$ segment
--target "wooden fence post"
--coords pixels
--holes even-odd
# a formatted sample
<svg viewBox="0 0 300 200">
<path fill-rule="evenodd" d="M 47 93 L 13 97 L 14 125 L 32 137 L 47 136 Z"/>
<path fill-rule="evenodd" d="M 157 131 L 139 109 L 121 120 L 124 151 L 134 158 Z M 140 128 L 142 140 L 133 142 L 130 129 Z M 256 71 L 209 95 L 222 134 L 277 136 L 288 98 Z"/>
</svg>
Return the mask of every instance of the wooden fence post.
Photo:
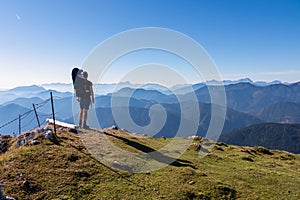
<svg viewBox="0 0 300 200">
<path fill-rule="evenodd" d="M 52 113 L 53 119 L 53 123 L 54 129 L 55 137 L 57 137 L 56 132 L 55 117 L 54 109 L 53 96 L 51 91 L 50 93 L 51 99 Z"/>
<path fill-rule="evenodd" d="M 40 129 L 40 123 L 37 112 L 35 106 L 35 104 L 31 104 L 33 105 L 33 107 L 37 121 L 39 127 Z"/>
<path fill-rule="evenodd" d="M 19 136 L 21 133 L 21 115 L 19 113 Z"/>
</svg>

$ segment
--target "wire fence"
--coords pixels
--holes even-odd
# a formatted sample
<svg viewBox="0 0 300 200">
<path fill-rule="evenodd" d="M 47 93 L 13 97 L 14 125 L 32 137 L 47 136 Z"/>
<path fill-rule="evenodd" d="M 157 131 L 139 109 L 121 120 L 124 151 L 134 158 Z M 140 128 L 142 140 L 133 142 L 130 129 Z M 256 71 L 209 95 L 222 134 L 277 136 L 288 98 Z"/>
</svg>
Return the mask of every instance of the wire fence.
<svg viewBox="0 0 300 200">
<path fill-rule="evenodd" d="M 0 125 L 0 132 L 6 127 L 10 125 L 12 125 L 17 126 L 16 122 L 18 121 L 18 128 L 12 127 L 11 130 L 15 130 L 16 128 L 16 131 L 11 131 L 14 136 L 18 133 L 20 134 L 23 130 L 28 130 L 37 128 L 40 126 L 45 125 L 46 121 L 47 118 L 54 117 L 52 116 L 58 113 L 39 113 L 38 110 L 39 109 L 45 106 L 50 102 L 51 98 L 51 97 L 43 101 L 38 103 L 33 103 L 31 108 L 27 111 L 23 113 L 17 115 L 17 117 L 6 122 Z M 42 123 L 39 122 L 39 121 L 41 117 Z M 51 108 L 48 109 L 51 111 Z M 36 123 L 36 126 L 33 124 Z M 21 123 L 23 122 L 24 124 Z"/>
<path fill-rule="evenodd" d="M 35 116 L 33 117 L 32 118 L 29 122 L 24 125 L 21 126 L 21 129 L 24 130 L 24 128 L 28 127 L 35 119 Z"/>
</svg>

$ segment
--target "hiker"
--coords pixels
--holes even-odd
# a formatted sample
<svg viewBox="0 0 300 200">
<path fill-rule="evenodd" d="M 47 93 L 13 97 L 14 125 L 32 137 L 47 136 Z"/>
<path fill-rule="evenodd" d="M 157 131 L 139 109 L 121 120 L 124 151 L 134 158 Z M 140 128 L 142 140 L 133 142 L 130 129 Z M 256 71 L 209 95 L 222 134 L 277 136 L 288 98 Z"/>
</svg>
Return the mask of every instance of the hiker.
<svg viewBox="0 0 300 200">
<path fill-rule="evenodd" d="M 88 78 L 88 74 L 85 70 L 82 74 L 84 80 L 82 84 L 83 88 L 83 92 L 82 93 L 79 97 L 80 108 L 79 123 L 79 127 L 83 127 L 85 129 L 89 129 L 89 126 L 86 124 L 88 116 L 88 110 L 91 103 L 94 104 L 94 97 L 93 86 L 92 82 L 87 79 Z"/>
<path fill-rule="evenodd" d="M 80 101 L 80 98 L 83 94 L 84 96 L 84 87 L 86 80 L 87 79 L 83 77 L 83 70 L 81 69 L 75 68 L 73 69 L 71 74 L 74 88 L 75 93 L 75 97 L 76 96 L 78 101 Z"/>
</svg>

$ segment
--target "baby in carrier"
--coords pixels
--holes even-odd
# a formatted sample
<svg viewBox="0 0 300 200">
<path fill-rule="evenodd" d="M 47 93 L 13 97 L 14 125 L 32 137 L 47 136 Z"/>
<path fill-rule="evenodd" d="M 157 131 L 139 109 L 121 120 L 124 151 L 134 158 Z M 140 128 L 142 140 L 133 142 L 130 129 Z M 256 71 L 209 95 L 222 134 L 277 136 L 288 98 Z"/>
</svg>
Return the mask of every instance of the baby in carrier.
<svg viewBox="0 0 300 200">
<path fill-rule="evenodd" d="M 78 101 L 80 101 L 80 98 L 84 95 L 85 91 L 85 90 L 84 86 L 85 88 L 86 77 L 85 79 L 83 75 L 83 71 L 82 69 L 74 68 L 72 71 L 72 79 L 75 93 L 75 97 L 76 95 Z"/>
</svg>

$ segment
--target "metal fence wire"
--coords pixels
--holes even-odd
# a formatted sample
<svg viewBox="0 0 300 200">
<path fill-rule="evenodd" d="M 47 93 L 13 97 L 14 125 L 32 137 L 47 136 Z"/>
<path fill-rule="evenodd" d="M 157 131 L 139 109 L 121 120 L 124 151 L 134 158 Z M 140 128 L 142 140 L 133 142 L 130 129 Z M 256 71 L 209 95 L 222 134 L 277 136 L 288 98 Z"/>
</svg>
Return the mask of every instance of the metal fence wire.
<svg viewBox="0 0 300 200">
<path fill-rule="evenodd" d="M 53 117 L 53 113 L 52 112 L 48 114 L 44 113 L 42 114 L 38 114 L 37 110 L 45 106 L 50 102 L 51 98 L 49 98 L 39 103 L 33 103 L 33 108 L 21 114 L 18 114 L 17 117 L 6 122 L 1 125 L 0 126 L 0 130 L 9 125 L 19 120 L 19 127 L 17 131 L 13 133 L 15 136 L 16 132 L 17 132 L 21 133 L 21 129 L 23 129 L 30 126 L 36 118 L 39 122 L 39 116 L 44 117 Z M 31 116 L 30 120 L 23 125 L 21 125 L 21 121 L 25 121 L 23 120 L 30 117 Z M 36 128 L 42 125 L 46 122 L 46 118 L 42 123 L 38 123 L 40 124 L 34 128 Z M 36 116 L 35 113 L 32 117 L 30 114 L 34 112 L 36 112 Z M 54 115 L 56 114 L 55 112 Z"/>
</svg>

